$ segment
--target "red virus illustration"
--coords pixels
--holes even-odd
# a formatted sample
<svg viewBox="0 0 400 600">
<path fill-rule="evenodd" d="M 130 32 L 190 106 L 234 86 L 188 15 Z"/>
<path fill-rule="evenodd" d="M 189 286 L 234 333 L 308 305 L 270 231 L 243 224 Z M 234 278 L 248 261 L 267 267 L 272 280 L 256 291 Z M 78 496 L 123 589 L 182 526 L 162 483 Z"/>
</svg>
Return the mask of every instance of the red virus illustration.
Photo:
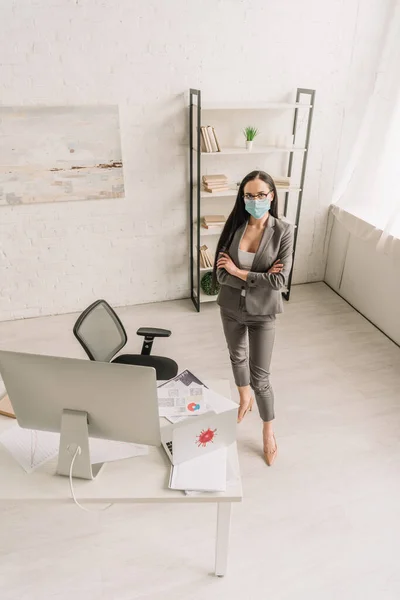
<svg viewBox="0 0 400 600">
<path fill-rule="evenodd" d="M 202 430 L 200 434 L 197 436 L 196 440 L 196 444 L 200 447 L 206 447 L 208 443 L 213 443 L 215 435 L 216 435 L 217 431 L 217 429 L 212 430 L 210 428 L 206 430 Z"/>
</svg>

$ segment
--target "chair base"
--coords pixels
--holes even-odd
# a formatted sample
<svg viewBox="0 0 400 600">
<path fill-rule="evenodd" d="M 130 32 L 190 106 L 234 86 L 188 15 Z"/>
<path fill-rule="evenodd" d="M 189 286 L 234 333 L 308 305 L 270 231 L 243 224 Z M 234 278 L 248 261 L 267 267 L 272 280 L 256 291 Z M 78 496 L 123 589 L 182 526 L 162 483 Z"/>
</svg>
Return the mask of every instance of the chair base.
<svg viewBox="0 0 400 600">
<path fill-rule="evenodd" d="M 157 380 L 167 380 L 176 376 L 178 372 L 178 366 L 176 362 L 169 358 L 153 355 L 131 354 L 124 354 L 117 357 L 110 362 L 114 363 L 127 364 L 139 366 L 153 367 L 156 371 Z"/>
</svg>

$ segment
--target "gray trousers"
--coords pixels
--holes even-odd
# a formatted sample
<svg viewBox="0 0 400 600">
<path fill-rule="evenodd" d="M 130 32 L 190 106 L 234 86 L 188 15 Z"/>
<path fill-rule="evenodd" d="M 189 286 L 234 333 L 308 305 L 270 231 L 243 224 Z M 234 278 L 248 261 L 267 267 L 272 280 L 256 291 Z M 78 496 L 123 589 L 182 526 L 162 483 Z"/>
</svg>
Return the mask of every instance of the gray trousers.
<svg viewBox="0 0 400 600">
<path fill-rule="evenodd" d="M 243 306 L 237 310 L 233 310 L 220 307 L 221 317 L 229 352 L 236 385 L 240 387 L 250 385 L 254 391 L 261 419 L 265 422 L 274 420 L 274 396 L 270 381 L 270 366 L 275 336 L 275 316 L 257 316 L 249 315 Z"/>
</svg>

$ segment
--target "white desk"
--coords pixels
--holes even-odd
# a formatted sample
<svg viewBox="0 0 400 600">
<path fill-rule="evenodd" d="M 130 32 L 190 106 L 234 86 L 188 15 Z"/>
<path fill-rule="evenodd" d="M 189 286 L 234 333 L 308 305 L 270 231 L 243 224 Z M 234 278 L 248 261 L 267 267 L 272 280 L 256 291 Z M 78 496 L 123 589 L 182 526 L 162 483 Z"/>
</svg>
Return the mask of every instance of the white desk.
<svg viewBox="0 0 400 600">
<path fill-rule="evenodd" d="M 242 500 L 242 491 L 236 443 L 229 448 L 228 459 L 237 475 L 237 480 L 223 493 L 210 493 L 187 497 L 183 492 L 169 490 L 168 485 L 171 464 L 162 448 L 150 448 L 149 455 L 108 463 L 95 481 L 74 480 L 75 493 L 80 502 L 87 502 L 100 504 L 115 503 L 163 503 L 168 502 L 191 503 L 214 502 L 218 508 L 217 517 L 215 572 L 216 576 L 224 576 L 226 572 L 229 539 L 231 504 Z M 56 459 L 49 462 L 30 474 L 25 473 L 22 469 L 0 444 L 0 501 L 58 502 L 63 503 L 72 502 L 70 495 L 68 478 L 55 475 Z M 230 387 L 228 381 L 206 381 L 208 386 L 226 397 L 230 398 Z M 0 432 L 15 424 L 14 420 L 0 416 Z"/>
</svg>

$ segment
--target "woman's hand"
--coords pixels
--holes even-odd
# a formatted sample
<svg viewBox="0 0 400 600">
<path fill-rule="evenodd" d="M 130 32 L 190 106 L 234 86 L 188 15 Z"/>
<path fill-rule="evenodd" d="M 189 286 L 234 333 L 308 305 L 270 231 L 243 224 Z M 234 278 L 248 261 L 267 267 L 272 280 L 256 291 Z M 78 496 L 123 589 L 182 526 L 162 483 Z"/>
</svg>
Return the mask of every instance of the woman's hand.
<svg viewBox="0 0 400 600">
<path fill-rule="evenodd" d="M 228 273 L 234 276 L 236 276 L 238 272 L 238 268 L 227 253 L 223 252 L 221 252 L 217 261 L 217 268 L 225 269 Z"/>
<path fill-rule="evenodd" d="M 268 271 L 268 273 L 272 274 L 276 274 L 281 272 L 284 267 L 284 266 L 280 261 L 280 259 L 278 259 Z"/>
</svg>

